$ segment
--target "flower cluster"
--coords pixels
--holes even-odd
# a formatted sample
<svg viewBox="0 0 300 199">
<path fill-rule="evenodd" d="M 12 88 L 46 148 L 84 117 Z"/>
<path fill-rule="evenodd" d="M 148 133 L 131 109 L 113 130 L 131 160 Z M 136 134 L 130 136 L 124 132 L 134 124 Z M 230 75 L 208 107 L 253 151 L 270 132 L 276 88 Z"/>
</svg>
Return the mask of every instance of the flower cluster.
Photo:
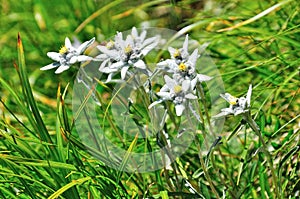
<svg viewBox="0 0 300 199">
<path fill-rule="evenodd" d="M 161 99 L 157 101 L 152 103 L 149 107 L 149 109 L 153 107 L 153 106 L 166 100 L 172 100 L 175 105 L 176 116 L 181 116 L 186 106 L 186 104 L 187 100 L 192 99 L 197 99 L 197 95 L 196 97 L 192 92 L 191 87 L 191 81 L 189 80 L 185 80 L 180 84 L 173 79 L 172 80 L 169 76 L 165 75 L 164 77 L 166 84 L 160 90 L 157 94 L 157 95 L 161 97 Z"/>
<path fill-rule="evenodd" d="M 92 61 L 101 61 L 99 68 L 100 72 L 108 74 L 106 82 L 110 82 L 115 74 L 121 73 L 121 80 L 125 79 L 127 75 L 133 74 L 135 70 L 146 74 L 148 77 L 156 75 L 151 73 L 143 59 L 147 54 L 157 46 L 158 42 L 158 37 L 146 38 L 147 33 L 144 29 L 140 34 L 134 26 L 129 34 L 124 41 L 121 31 L 116 34 L 113 41 L 109 41 L 105 46 L 101 45 L 97 46 L 101 54 L 94 58 L 82 54 L 86 49 L 93 44 L 95 38 L 76 46 L 71 44 L 70 39 L 66 37 L 64 46 L 57 52 L 48 52 L 47 56 L 55 61 L 43 67 L 39 70 L 47 70 L 57 68 L 55 72 L 57 74 L 69 69 L 71 65 L 79 62 Z M 160 62 L 157 65 L 158 71 L 163 71 L 169 74 L 164 76 L 165 84 L 156 94 L 161 98 L 149 105 L 149 109 L 158 104 L 164 101 L 172 101 L 175 106 L 176 115 L 180 117 L 187 106 L 189 100 L 197 99 L 195 92 L 197 83 L 208 81 L 212 78 L 202 74 L 198 74 L 196 70 L 196 64 L 199 57 L 198 49 L 196 49 L 190 54 L 188 50 L 189 39 L 187 34 L 182 47 L 178 49 L 171 47 L 167 47 L 171 58 Z M 252 90 L 252 86 L 250 84 L 246 97 L 237 98 L 228 93 L 219 95 L 231 105 L 227 108 L 221 109 L 221 113 L 215 116 L 215 118 L 230 115 L 250 114 L 250 101 Z M 89 89 L 91 88 L 85 80 L 78 76 L 78 82 L 83 84 Z M 91 83 L 92 79 L 82 69 L 81 71 Z"/>
<path fill-rule="evenodd" d="M 141 59 L 147 55 L 149 51 L 156 47 L 157 43 L 157 37 L 146 38 L 147 33 L 145 30 L 139 35 L 136 28 L 133 27 L 130 35 L 128 35 L 124 41 L 122 32 L 119 32 L 116 35 L 114 41 L 110 41 L 104 46 L 100 45 L 96 47 L 103 53 L 99 55 L 95 58 L 102 62 L 99 69 L 100 72 L 108 74 L 108 78 L 107 78 L 106 82 L 110 82 L 115 74 L 121 72 L 121 79 L 124 80 L 129 71 L 130 67 L 138 70 L 149 76 L 151 73 L 147 68 L 146 63 Z"/>
<path fill-rule="evenodd" d="M 177 49 L 170 47 L 168 49 L 172 59 L 168 59 L 157 64 L 159 70 L 161 70 L 171 74 L 172 78 L 168 76 L 164 77 L 166 83 L 160 90 L 157 94 L 161 99 L 157 101 L 152 103 L 149 107 L 150 108 L 157 104 L 167 100 L 171 100 L 175 105 L 176 116 L 181 116 L 184 110 L 187 106 L 188 99 L 198 99 L 194 94 L 196 85 L 199 82 L 209 81 L 211 77 L 201 74 L 196 73 L 196 63 L 199 56 L 198 49 L 194 50 L 190 56 L 188 49 L 188 36 L 187 34 L 182 48 Z"/>
<path fill-rule="evenodd" d="M 198 49 L 194 50 L 191 55 L 189 54 L 188 49 L 188 36 L 187 34 L 182 48 L 177 49 L 170 47 L 169 46 L 168 50 L 171 56 L 171 59 L 168 59 L 157 64 L 158 68 L 171 74 L 172 74 L 173 79 L 177 81 L 175 82 L 181 83 L 185 80 L 190 80 L 191 82 L 191 88 L 194 89 L 197 82 L 201 82 L 208 81 L 212 78 L 210 77 L 202 74 L 198 74 L 196 71 L 196 63 L 199 57 Z"/>
<path fill-rule="evenodd" d="M 230 104 L 229 108 L 227 108 L 221 109 L 221 113 L 220 113 L 213 117 L 215 117 L 215 118 L 219 117 L 223 117 L 229 115 L 234 115 L 234 116 L 247 113 L 250 111 L 250 103 L 252 91 L 252 86 L 250 83 L 249 88 L 246 97 L 241 97 L 239 98 L 235 97 L 228 93 L 222 94 L 219 95 L 224 99 Z"/>
<path fill-rule="evenodd" d="M 69 69 L 71 65 L 75 64 L 75 63 L 88 61 L 93 60 L 93 58 L 82 54 L 95 40 L 95 37 L 90 40 L 83 43 L 77 48 L 72 45 L 69 38 L 67 36 L 65 39 L 65 45 L 58 51 L 60 52 L 48 52 L 47 55 L 50 58 L 56 62 L 54 62 L 39 69 L 42 70 L 47 70 L 55 68 L 59 67 L 57 68 L 55 72 L 57 74 L 61 73 L 64 71 Z"/>
</svg>

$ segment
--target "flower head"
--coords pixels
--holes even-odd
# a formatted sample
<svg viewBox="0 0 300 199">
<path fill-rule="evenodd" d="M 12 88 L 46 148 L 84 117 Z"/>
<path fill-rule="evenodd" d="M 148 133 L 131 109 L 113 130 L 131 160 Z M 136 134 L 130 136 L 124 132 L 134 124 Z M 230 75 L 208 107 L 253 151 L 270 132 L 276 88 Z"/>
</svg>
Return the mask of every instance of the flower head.
<svg viewBox="0 0 300 199">
<path fill-rule="evenodd" d="M 119 72 L 121 73 L 121 79 L 124 80 L 127 73 L 130 68 L 134 68 L 140 70 L 145 74 L 149 75 L 150 71 L 147 69 L 146 65 L 142 59 L 146 55 L 157 45 L 157 38 L 153 37 L 146 39 L 147 32 L 144 29 L 139 36 L 136 28 L 133 27 L 130 35 L 128 35 L 124 41 L 122 32 L 117 33 L 114 40 L 107 43 L 106 46 L 96 46 L 102 53 L 95 58 L 102 62 L 98 71 L 109 74 L 108 78 L 106 82 L 109 82 L 112 78 L 112 76 Z"/>
<path fill-rule="evenodd" d="M 221 113 L 220 113 L 213 117 L 220 117 L 230 115 L 237 115 L 246 113 L 250 111 L 250 101 L 252 90 L 252 86 L 250 83 L 249 88 L 246 97 L 241 97 L 239 98 L 235 97 L 228 93 L 222 94 L 219 95 L 224 99 L 230 104 L 228 108 L 221 109 Z"/>
<path fill-rule="evenodd" d="M 55 62 L 52 63 L 41 68 L 40 70 L 48 70 L 54 68 L 59 68 L 55 71 L 56 75 L 70 68 L 70 66 L 78 62 L 82 62 L 91 60 L 94 58 L 84 55 L 82 55 L 85 50 L 95 41 L 95 37 L 90 40 L 83 43 L 77 48 L 74 47 L 71 43 L 68 37 L 66 37 L 65 40 L 65 45 L 60 48 L 59 52 L 49 52 L 48 51 L 47 56 L 55 61 Z"/>
<path fill-rule="evenodd" d="M 193 54 L 189 54 L 188 49 L 188 36 L 187 34 L 182 48 L 177 49 L 170 47 L 169 46 L 168 50 L 171 56 L 171 59 L 168 59 L 157 64 L 158 68 L 172 74 L 173 80 L 174 78 L 177 82 L 181 83 L 185 80 L 190 80 L 191 82 L 191 87 L 192 91 L 197 83 L 197 82 L 201 82 L 210 80 L 212 78 L 210 77 L 205 75 L 199 74 L 196 72 L 196 63 L 199 57 L 198 49 L 196 49 L 191 53 Z"/>
<path fill-rule="evenodd" d="M 197 95 L 196 97 L 192 92 L 190 87 L 191 83 L 190 80 L 185 80 L 180 84 L 179 84 L 173 79 L 166 75 L 164 77 L 166 83 L 160 90 L 157 94 L 161 99 L 157 101 L 152 103 L 149 107 L 149 109 L 153 107 L 155 105 L 167 100 L 172 101 L 175 105 L 176 116 L 181 116 L 186 107 L 188 100 L 193 99 L 197 99 Z"/>
</svg>

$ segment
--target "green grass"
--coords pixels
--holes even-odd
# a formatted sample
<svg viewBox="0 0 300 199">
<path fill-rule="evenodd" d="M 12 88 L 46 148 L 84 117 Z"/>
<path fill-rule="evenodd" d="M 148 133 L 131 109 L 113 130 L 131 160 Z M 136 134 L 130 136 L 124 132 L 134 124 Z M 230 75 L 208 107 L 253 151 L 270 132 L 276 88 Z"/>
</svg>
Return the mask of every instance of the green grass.
<svg viewBox="0 0 300 199">
<path fill-rule="evenodd" d="M 15 1 L 2 1 L 0 5 L 0 55 L 1 59 L 0 80 L 0 198 L 194 198 L 233 198 L 298 198 L 300 194 L 299 168 L 300 142 L 300 126 L 299 67 L 300 61 L 299 4 L 297 0 L 283 1 L 234 0 L 195 1 L 191 0 L 181 1 L 56 1 L 31 0 Z M 151 26 L 176 30 L 183 35 L 187 33 L 201 44 L 209 42 L 206 53 L 210 56 L 220 72 L 226 92 L 239 96 L 245 94 L 250 83 L 253 85 L 252 104 L 252 116 L 260 128 L 261 138 L 239 116 L 226 119 L 222 134 L 222 143 L 213 148 L 208 158 L 202 148 L 204 136 L 211 132 L 206 126 L 199 124 L 196 137 L 189 149 L 172 164 L 173 170 L 162 169 L 146 173 L 127 173 L 107 167 L 111 157 L 105 157 L 95 149 L 90 149 L 79 138 L 74 125 L 71 100 L 76 69 L 71 69 L 56 76 L 53 71 L 40 71 L 39 68 L 51 62 L 45 53 L 59 50 L 66 36 L 71 38 L 75 36 L 82 41 L 95 37 L 99 43 L 106 41 L 118 31 L 130 30 L 132 26 L 140 27 L 146 23 Z M 126 137 L 122 146 L 129 152 L 139 150 L 142 145 L 145 151 L 154 150 L 156 146 L 154 140 L 138 139 Z M 105 124 L 108 128 L 104 133 L 118 133 L 124 136 L 123 130 L 113 125 L 108 113 Z M 141 119 L 145 111 L 140 107 L 132 106 L 130 114 L 139 109 L 141 115 L 136 115 L 136 124 L 141 125 L 146 121 Z M 200 111 L 205 115 L 211 107 L 207 96 L 203 96 Z M 279 5 L 269 13 L 246 24 L 244 22 L 275 5 Z M 175 132 L 179 121 L 175 116 L 167 127 Z M 121 164 L 123 168 L 131 158 L 127 153 Z M 200 195 L 192 193 L 185 184 L 187 181 Z M 98 92 L 102 98 L 109 88 L 105 88 Z M 104 105 L 99 111 L 99 119 L 106 110 Z M 200 65 L 198 71 L 205 71 L 205 65 Z M 237 28 L 230 30 L 225 29 L 233 26 Z M 205 93 L 208 85 L 203 84 Z M 118 142 L 120 138 L 116 137 L 114 141 Z"/>
</svg>

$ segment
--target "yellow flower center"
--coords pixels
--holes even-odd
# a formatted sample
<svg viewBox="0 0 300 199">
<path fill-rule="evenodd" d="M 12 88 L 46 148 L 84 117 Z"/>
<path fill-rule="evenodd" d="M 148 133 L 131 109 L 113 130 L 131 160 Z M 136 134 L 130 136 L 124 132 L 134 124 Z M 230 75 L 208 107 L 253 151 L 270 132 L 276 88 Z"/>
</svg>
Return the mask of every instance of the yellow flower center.
<svg viewBox="0 0 300 199">
<path fill-rule="evenodd" d="M 111 39 L 106 45 L 106 48 L 110 50 L 111 49 L 114 47 L 114 43 Z"/>
<path fill-rule="evenodd" d="M 180 52 L 177 48 L 176 50 L 173 54 L 174 58 L 175 58 L 179 57 L 181 53 Z"/>
<path fill-rule="evenodd" d="M 176 93 L 180 93 L 182 91 L 182 87 L 179 85 L 175 85 L 174 88 L 174 92 Z"/>
<path fill-rule="evenodd" d="M 124 52 L 127 54 L 131 53 L 132 52 L 132 48 L 129 44 L 126 48 L 125 46 Z"/>
<path fill-rule="evenodd" d="M 59 51 L 60 54 L 64 54 L 68 52 L 68 50 L 66 46 L 62 46 Z"/>
<path fill-rule="evenodd" d="M 237 98 L 233 96 L 232 95 L 229 99 L 229 103 L 232 105 L 236 105 L 237 103 L 238 98 Z"/>
<path fill-rule="evenodd" d="M 184 63 L 180 63 L 180 65 L 178 67 L 179 70 L 182 71 L 186 71 L 186 67 L 187 68 L 185 64 Z"/>
</svg>

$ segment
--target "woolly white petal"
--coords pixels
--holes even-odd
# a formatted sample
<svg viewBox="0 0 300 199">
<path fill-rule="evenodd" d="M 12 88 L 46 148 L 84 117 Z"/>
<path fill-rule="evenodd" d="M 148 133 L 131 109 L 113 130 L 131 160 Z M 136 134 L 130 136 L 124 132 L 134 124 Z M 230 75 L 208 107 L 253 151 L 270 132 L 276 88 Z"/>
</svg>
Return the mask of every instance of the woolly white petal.
<svg viewBox="0 0 300 199">
<path fill-rule="evenodd" d="M 114 63 L 111 65 L 110 66 L 111 69 L 118 69 L 122 67 L 123 65 L 124 67 L 124 62 L 120 61 L 115 63 Z"/>
<path fill-rule="evenodd" d="M 73 64 L 79 61 L 76 60 L 78 60 L 78 56 L 72 56 L 69 61 L 70 64 Z"/>
<path fill-rule="evenodd" d="M 61 56 L 61 54 L 56 52 L 48 52 L 47 55 L 48 57 L 55 61 L 60 62 Z"/>
<path fill-rule="evenodd" d="M 171 89 L 173 89 L 176 84 L 175 80 L 174 80 L 168 76 L 166 75 L 165 74 L 164 78 L 166 85 Z"/>
<path fill-rule="evenodd" d="M 124 66 L 121 70 L 121 79 L 124 80 L 127 72 L 129 68 L 128 66 Z"/>
<path fill-rule="evenodd" d="M 135 38 L 139 37 L 138 36 L 138 33 L 136 27 L 133 27 L 131 33 L 131 35 Z"/>
<path fill-rule="evenodd" d="M 182 89 L 184 92 L 188 91 L 191 85 L 191 81 L 189 80 L 184 80 L 182 83 Z"/>
<path fill-rule="evenodd" d="M 150 109 L 154 106 L 162 102 L 164 100 L 159 100 L 157 101 L 156 101 L 152 103 L 148 106 L 148 109 Z"/>
<path fill-rule="evenodd" d="M 200 82 L 208 81 L 212 79 L 212 77 L 205 75 L 201 74 L 197 74 L 197 77 Z"/>
<path fill-rule="evenodd" d="M 104 82 L 107 83 L 111 81 L 114 74 L 115 73 L 109 73 L 107 80 Z"/>
<path fill-rule="evenodd" d="M 80 55 L 78 56 L 77 57 L 77 62 L 83 62 L 93 60 L 93 58 L 85 55 Z"/>
<path fill-rule="evenodd" d="M 229 103 L 232 104 L 232 102 L 236 101 L 236 98 L 228 93 L 224 93 L 226 94 L 221 94 L 219 95 Z"/>
<path fill-rule="evenodd" d="M 187 33 L 185 40 L 183 44 L 183 50 L 186 52 L 188 52 L 188 35 Z"/>
<path fill-rule="evenodd" d="M 59 64 L 61 63 L 55 62 L 50 64 L 49 64 L 39 69 L 42 70 L 47 70 L 55 68 L 61 65 Z"/>
<path fill-rule="evenodd" d="M 115 50 L 108 50 L 106 46 L 102 46 L 98 45 L 97 48 L 103 53 L 107 55 L 112 58 L 114 58 L 114 59 L 118 57 L 118 52 Z M 98 59 L 98 56 L 101 57 L 101 55 L 104 56 L 101 54 L 97 56 Z"/>
<path fill-rule="evenodd" d="M 107 63 L 108 63 L 109 59 L 107 59 L 103 61 L 100 66 L 99 69 L 100 72 L 105 68 Z"/>
<path fill-rule="evenodd" d="M 134 63 L 134 66 L 141 69 L 146 69 L 146 65 L 143 60 L 138 60 L 138 61 Z"/>
<path fill-rule="evenodd" d="M 250 107 L 251 98 L 252 90 L 252 84 L 250 84 L 249 87 L 246 98 L 247 104 L 247 105 L 245 106 Z"/>
<path fill-rule="evenodd" d="M 139 37 L 142 43 L 144 40 L 145 40 L 147 32 L 144 30 L 143 30 L 140 35 Z"/>
<path fill-rule="evenodd" d="M 160 90 L 161 92 L 165 92 L 170 91 L 170 89 L 166 84 L 164 85 L 163 86 Z"/>
<path fill-rule="evenodd" d="M 142 55 L 144 56 L 148 54 L 152 49 L 156 47 L 158 43 L 156 42 L 154 43 L 153 43 L 149 45 L 144 48 L 143 49 L 141 52 Z"/>
<path fill-rule="evenodd" d="M 197 77 L 191 80 L 191 90 L 194 90 L 196 85 L 198 81 L 198 77 Z"/>
<path fill-rule="evenodd" d="M 195 65 L 199 56 L 198 52 L 198 48 L 197 50 L 196 48 L 190 56 L 188 60 L 192 63 L 195 68 Z"/>
<path fill-rule="evenodd" d="M 77 51 L 80 55 L 81 54 L 95 41 L 95 37 L 92 38 L 92 39 L 83 43 L 78 47 Z"/>
<path fill-rule="evenodd" d="M 193 95 L 195 94 L 190 93 L 188 94 L 187 95 L 186 93 L 185 98 L 190 99 L 197 99 L 197 96 Z"/>
<path fill-rule="evenodd" d="M 157 95 L 166 100 L 170 100 L 171 98 L 170 92 L 163 92 L 159 91 L 158 93 L 157 91 Z"/>
<path fill-rule="evenodd" d="M 64 71 L 69 69 L 71 67 L 67 65 L 63 65 L 59 66 L 59 67 L 55 72 L 55 74 L 58 74 L 63 72 Z"/>
<path fill-rule="evenodd" d="M 118 71 L 119 70 L 115 68 L 105 67 L 100 70 L 100 67 L 99 70 L 100 72 L 107 73 L 113 73 Z"/>
<path fill-rule="evenodd" d="M 185 108 L 186 107 L 182 104 L 178 104 L 180 105 L 176 105 L 175 108 L 176 114 L 177 116 L 181 116 Z"/>
<path fill-rule="evenodd" d="M 69 38 L 67 36 L 65 39 L 65 47 L 68 49 L 73 49 L 73 47 L 71 43 Z"/>
<path fill-rule="evenodd" d="M 168 50 L 172 58 L 174 58 L 174 56 L 173 56 L 177 50 L 178 49 L 176 49 L 172 47 L 168 47 Z"/>
</svg>

